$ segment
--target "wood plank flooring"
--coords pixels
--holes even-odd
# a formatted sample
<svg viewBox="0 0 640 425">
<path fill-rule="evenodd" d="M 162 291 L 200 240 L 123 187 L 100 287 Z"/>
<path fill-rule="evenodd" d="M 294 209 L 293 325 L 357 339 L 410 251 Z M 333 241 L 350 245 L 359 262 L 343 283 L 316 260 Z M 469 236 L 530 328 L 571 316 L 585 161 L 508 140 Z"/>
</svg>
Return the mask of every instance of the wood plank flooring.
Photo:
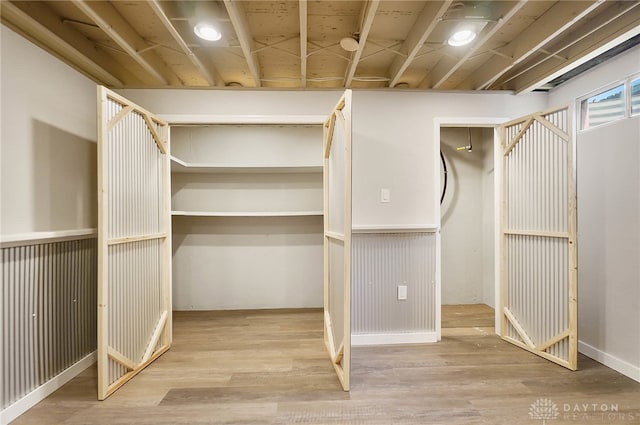
<svg viewBox="0 0 640 425">
<path fill-rule="evenodd" d="M 96 368 L 90 368 L 16 420 L 15 424 L 267 424 L 364 424 L 368 425 L 423 424 L 544 424 L 599 424 L 640 424 L 640 384 L 583 356 L 579 358 L 579 371 L 571 372 L 508 344 L 493 334 L 493 310 L 485 306 L 443 307 L 443 340 L 437 344 L 372 347 L 354 347 L 352 358 L 352 392 L 342 392 L 323 345 L 322 312 L 318 310 L 295 310 L 174 313 L 174 343 L 172 349 L 105 401 L 96 401 Z"/>
</svg>

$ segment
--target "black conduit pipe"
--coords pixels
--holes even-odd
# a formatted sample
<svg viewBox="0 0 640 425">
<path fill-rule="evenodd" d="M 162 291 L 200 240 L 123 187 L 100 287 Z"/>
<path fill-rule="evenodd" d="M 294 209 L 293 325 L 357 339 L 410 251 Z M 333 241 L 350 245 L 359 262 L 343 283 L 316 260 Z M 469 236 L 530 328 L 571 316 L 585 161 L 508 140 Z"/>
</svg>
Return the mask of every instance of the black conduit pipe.
<svg viewBox="0 0 640 425">
<path fill-rule="evenodd" d="M 447 168 L 445 159 L 442 151 L 440 151 L 440 155 L 443 169 L 444 177 L 444 181 L 440 202 L 442 204 L 446 193 L 447 185 Z"/>
</svg>

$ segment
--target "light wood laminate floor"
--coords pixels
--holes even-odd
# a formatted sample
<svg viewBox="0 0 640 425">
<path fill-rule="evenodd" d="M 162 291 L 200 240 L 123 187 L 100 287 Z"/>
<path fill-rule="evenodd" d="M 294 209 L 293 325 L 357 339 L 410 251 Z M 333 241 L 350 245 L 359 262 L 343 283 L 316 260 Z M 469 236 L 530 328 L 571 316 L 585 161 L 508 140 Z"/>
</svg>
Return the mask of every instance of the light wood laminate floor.
<svg viewBox="0 0 640 425">
<path fill-rule="evenodd" d="M 173 348 L 104 402 L 96 401 L 96 368 L 91 367 L 14 422 L 20 424 L 362 424 L 370 425 L 417 424 L 542 424 L 545 417 L 547 424 L 640 424 L 640 384 L 584 356 L 579 357 L 579 371 L 571 372 L 506 343 L 493 334 L 493 310 L 485 306 L 443 307 L 443 338 L 441 343 L 433 344 L 353 348 L 351 393 L 342 392 L 324 348 L 321 310 L 238 311 L 230 312 L 175 312 Z"/>
</svg>

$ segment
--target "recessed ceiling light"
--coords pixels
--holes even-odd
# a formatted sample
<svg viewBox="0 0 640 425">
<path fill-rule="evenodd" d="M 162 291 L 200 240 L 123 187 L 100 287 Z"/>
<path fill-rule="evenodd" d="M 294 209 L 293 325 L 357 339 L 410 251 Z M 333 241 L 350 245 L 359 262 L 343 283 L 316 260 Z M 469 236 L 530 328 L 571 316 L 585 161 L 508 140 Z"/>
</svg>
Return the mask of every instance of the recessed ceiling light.
<svg viewBox="0 0 640 425">
<path fill-rule="evenodd" d="M 200 22 L 194 26 L 194 33 L 200 38 L 209 41 L 217 41 L 221 39 L 222 35 L 220 31 L 214 27 L 214 25 L 208 22 Z"/>
<path fill-rule="evenodd" d="M 450 46 L 462 46 L 470 43 L 474 40 L 476 36 L 476 32 L 470 29 L 463 29 L 457 31 L 450 36 L 447 42 Z"/>
</svg>

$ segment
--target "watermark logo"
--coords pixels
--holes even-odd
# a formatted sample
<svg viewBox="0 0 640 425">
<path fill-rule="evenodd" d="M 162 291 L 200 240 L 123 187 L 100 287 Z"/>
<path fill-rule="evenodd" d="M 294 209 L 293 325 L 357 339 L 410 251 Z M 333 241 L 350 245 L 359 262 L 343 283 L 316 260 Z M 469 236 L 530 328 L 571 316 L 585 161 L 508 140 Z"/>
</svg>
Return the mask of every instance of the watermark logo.
<svg viewBox="0 0 640 425">
<path fill-rule="evenodd" d="M 545 425 L 547 420 L 554 420 L 558 418 L 560 414 L 559 410 L 557 406 L 552 400 L 545 398 L 541 398 L 532 403 L 529 409 L 529 415 L 531 419 L 538 420 L 542 420 L 542 424 Z"/>
<path fill-rule="evenodd" d="M 540 398 L 530 405 L 529 410 L 529 416 L 531 420 L 541 420 L 543 425 L 547 425 L 547 421 L 560 420 L 564 422 L 571 421 L 577 424 L 590 424 L 637 423 L 640 418 L 640 411 L 634 411 L 627 409 L 621 410 L 619 405 L 616 403 L 601 402 L 557 403 L 548 398 Z"/>
</svg>

